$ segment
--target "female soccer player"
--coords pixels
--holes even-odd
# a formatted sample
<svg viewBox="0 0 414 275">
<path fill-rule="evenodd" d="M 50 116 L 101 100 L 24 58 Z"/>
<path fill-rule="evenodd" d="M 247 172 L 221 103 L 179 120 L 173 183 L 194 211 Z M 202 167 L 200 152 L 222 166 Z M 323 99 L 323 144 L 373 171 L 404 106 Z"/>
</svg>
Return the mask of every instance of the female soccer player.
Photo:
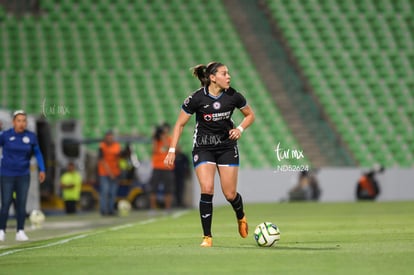
<svg viewBox="0 0 414 275">
<path fill-rule="evenodd" d="M 213 209 L 212 203 L 214 191 L 214 177 L 217 169 L 219 174 L 222 191 L 225 197 L 230 203 L 235 211 L 238 222 L 238 229 L 241 237 L 246 238 L 248 234 L 248 224 L 243 208 L 242 196 L 237 192 L 239 157 L 237 142 L 244 130 L 252 124 L 255 116 L 253 111 L 243 96 L 230 86 L 230 76 L 227 66 L 218 62 L 211 62 L 206 65 L 198 65 L 193 68 L 193 73 L 200 81 L 202 87 L 185 99 L 182 108 L 175 125 L 169 151 L 164 161 L 165 165 L 170 166 L 174 164 L 176 147 L 184 127 L 192 114 L 196 114 L 196 125 L 193 144 L 193 162 L 201 191 L 199 209 L 204 236 L 201 247 L 212 247 L 212 236 L 211 229 Z M 239 126 L 235 127 L 231 118 L 235 108 L 240 109 L 244 117 Z"/>
<path fill-rule="evenodd" d="M 13 192 L 16 196 L 15 199 L 17 226 L 16 241 L 27 241 L 28 239 L 24 231 L 24 227 L 26 215 L 26 204 L 30 181 L 30 160 L 34 152 L 39 169 L 39 180 L 42 184 L 46 177 L 43 157 L 35 133 L 26 130 L 27 122 L 26 112 L 19 110 L 13 113 L 13 128 L 3 132 L 0 135 L 0 147 L 3 147 L 3 153 L 1 161 L 1 176 L 0 180 L 1 190 L 0 230 L 0 241 L 4 241 L 7 221 L 10 207 L 13 200 Z"/>
</svg>

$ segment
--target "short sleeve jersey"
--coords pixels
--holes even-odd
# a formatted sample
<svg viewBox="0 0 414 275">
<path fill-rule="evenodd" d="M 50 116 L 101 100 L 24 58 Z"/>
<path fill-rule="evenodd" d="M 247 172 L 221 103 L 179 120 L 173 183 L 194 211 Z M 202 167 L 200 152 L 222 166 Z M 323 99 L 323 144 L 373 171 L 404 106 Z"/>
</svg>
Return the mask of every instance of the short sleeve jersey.
<svg viewBox="0 0 414 275">
<path fill-rule="evenodd" d="M 229 131 L 235 127 L 231 117 L 235 108 L 242 109 L 248 105 L 244 96 L 231 87 L 228 89 L 223 91 L 220 95 L 216 97 L 210 94 L 207 87 L 202 87 L 184 100 L 182 107 L 182 110 L 191 115 L 195 113 L 196 125 L 194 133 L 193 146 L 193 150 L 204 149 L 214 149 L 231 148 L 238 143 L 237 141 L 229 139 Z"/>
</svg>

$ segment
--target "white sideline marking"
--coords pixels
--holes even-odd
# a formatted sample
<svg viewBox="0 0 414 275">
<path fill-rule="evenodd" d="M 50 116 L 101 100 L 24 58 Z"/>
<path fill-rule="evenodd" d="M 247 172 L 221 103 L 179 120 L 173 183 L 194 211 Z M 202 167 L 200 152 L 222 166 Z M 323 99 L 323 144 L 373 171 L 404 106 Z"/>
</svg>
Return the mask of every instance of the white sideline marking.
<svg viewBox="0 0 414 275">
<path fill-rule="evenodd" d="M 13 254 L 19 252 L 38 249 L 46 248 L 55 246 L 71 242 L 71 241 L 84 238 L 102 233 L 109 231 L 115 231 L 131 227 L 134 225 L 129 223 L 128 224 L 116 226 L 110 228 L 106 230 L 97 231 L 93 233 L 85 234 L 83 234 L 51 243 L 33 247 L 24 248 L 16 249 L 0 253 L 0 257 L 1 257 Z M 137 223 L 137 224 L 142 225 L 143 225 L 155 222 L 164 218 L 150 218 L 152 219 L 145 220 Z M 188 210 L 183 210 L 185 211 L 180 211 L 173 214 L 171 217 L 175 219 L 182 216 L 188 212 L 190 211 Z"/>
<path fill-rule="evenodd" d="M 175 212 L 171 217 L 175 219 L 180 217 L 188 213 L 189 212 L 191 211 L 189 210 L 183 210 L 181 211 Z"/>
<path fill-rule="evenodd" d="M 160 218 L 156 219 L 154 218 L 150 218 L 152 219 L 145 220 L 138 223 L 138 224 L 143 225 L 155 222 L 155 221 L 160 220 Z"/>
<path fill-rule="evenodd" d="M 115 231 L 126 228 L 134 226 L 132 225 L 134 224 L 129 224 L 131 223 L 123 225 L 113 227 L 108 229 L 108 230 L 113 231 Z"/>
<path fill-rule="evenodd" d="M 0 254 L 0 257 L 6 256 L 12 254 L 23 251 L 30 250 L 45 248 L 54 246 L 67 243 L 73 240 L 84 238 L 91 235 L 92 234 L 83 234 L 74 237 L 62 240 L 56 242 L 43 245 L 35 247 L 24 248 L 12 250 L 5 252 Z"/>
</svg>

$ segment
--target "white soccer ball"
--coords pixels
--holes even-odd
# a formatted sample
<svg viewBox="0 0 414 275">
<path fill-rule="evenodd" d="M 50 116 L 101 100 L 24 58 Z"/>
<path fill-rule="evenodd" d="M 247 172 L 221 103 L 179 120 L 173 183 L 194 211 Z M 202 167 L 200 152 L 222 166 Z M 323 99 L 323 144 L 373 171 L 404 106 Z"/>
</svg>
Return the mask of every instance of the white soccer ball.
<svg viewBox="0 0 414 275">
<path fill-rule="evenodd" d="M 256 226 L 255 230 L 254 231 L 254 237 L 257 244 L 262 247 L 267 247 L 276 246 L 276 245 L 280 239 L 280 232 L 278 227 L 274 224 L 270 222 L 263 222 Z"/>
<path fill-rule="evenodd" d="M 127 200 L 123 199 L 119 201 L 117 206 L 119 214 L 122 216 L 126 216 L 130 214 L 129 213 L 131 209 L 131 203 Z"/>
<path fill-rule="evenodd" d="M 32 226 L 32 228 L 36 229 L 41 228 L 45 220 L 45 216 L 43 212 L 40 210 L 35 209 L 31 211 L 30 216 L 29 218 Z"/>
</svg>

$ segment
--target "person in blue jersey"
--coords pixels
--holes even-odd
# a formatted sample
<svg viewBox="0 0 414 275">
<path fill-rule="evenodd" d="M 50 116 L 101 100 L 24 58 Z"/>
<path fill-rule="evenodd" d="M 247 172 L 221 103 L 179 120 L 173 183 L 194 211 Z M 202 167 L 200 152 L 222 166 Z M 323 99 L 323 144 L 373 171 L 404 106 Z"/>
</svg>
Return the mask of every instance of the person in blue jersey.
<svg viewBox="0 0 414 275">
<path fill-rule="evenodd" d="M 218 171 L 222 191 L 225 197 L 232 206 L 238 222 L 238 230 L 241 237 L 246 238 L 248 234 L 248 226 L 243 207 L 242 197 L 237 191 L 239 156 L 237 140 L 241 138 L 243 131 L 253 123 L 255 117 L 252 109 L 247 103 L 245 97 L 230 86 L 230 75 L 227 66 L 219 62 L 211 62 L 206 65 L 201 64 L 193 68 L 193 75 L 200 80 L 201 87 L 184 100 L 181 111 L 174 127 L 173 135 L 168 154 L 164 161 L 165 165 L 172 166 L 176 157 L 175 150 L 184 127 L 194 113 L 195 114 L 196 126 L 194 133 L 193 148 L 193 163 L 200 186 L 201 194 L 199 204 L 200 217 L 204 235 L 201 247 L 212 247 L 212 235 L 211 230 L 213 210 L 214 178 L 217 170 Z M 244 117 L 240 124 L 236 127 L 231 119 L 233 112 L 236 108 L 240 110 Z"/>
<path fill-rule="evenodd" d="M 44 161 L 38 142 L 36 134 L 26 129 L 27 125 L 27 114 L 22 110 L 18 110 L 13 113 L 13 127 L 8 130 L 3 131 L 0 135 L 0 147 L 2 147 L 1 170 L 0 175 L 1 199 L 0 222 L 0 241 L 4 241 L 5 237 L 7 222 L 9 214 L 9 209 L 13 200 L 13 193 L 15 193 L 15 203 L 17 224 L 16 241 L 26 241 L 29 239 L 25 233 L 24 229 L 26 214 L 26 205 L 30 181 L 30 160 L 33 154 L 35 155 L 39 169 L 39 180 L 42 184 L 46 178 Z"/>
</svg>

